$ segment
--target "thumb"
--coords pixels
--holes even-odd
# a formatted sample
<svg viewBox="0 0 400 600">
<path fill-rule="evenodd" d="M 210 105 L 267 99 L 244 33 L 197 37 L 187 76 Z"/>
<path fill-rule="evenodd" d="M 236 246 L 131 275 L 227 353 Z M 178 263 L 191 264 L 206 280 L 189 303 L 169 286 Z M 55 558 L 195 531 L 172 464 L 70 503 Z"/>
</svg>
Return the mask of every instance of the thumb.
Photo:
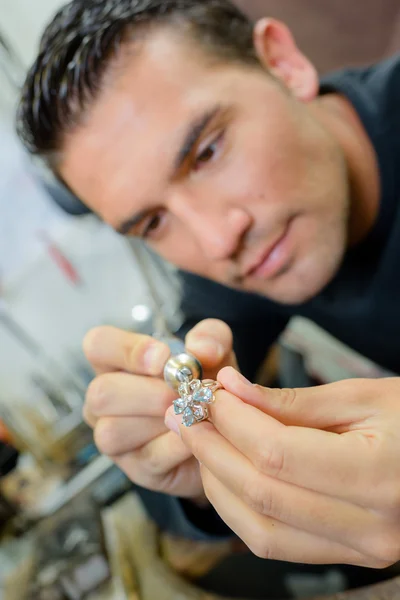
<svg viewBox="0 0 400 600">
<path fill-rule="evenodd" d="M 362 421 L 376 413 L 376 403 L 377 395 L 372 380 L 356 379 L 348 380 L 307 388 L 279 389 L 272 389 L 249 383 L 240 373 L 231 368 L 224 368 L 218 374 L 218 380 L 226 390 L 235 395 L 242 400 L 276 419 L 286 425 L 308 427 L 319 429 L 328 429 L 340 434 L 342 430 L 351 430 L 351 425 Z"/>
<path fill-rule="evenodd" d="M 214 319 L 207 319 L 197 324 L 186 336 L 185 343 L 187 350 L 196 356 L 202 364 L 205 371 L 208 377 L 216 376 L 216 372 L 226 365 L 237 367 L 236 359 L 233 350 L 233 336 L 230 327 L 222 321 Z"/>
</svg>

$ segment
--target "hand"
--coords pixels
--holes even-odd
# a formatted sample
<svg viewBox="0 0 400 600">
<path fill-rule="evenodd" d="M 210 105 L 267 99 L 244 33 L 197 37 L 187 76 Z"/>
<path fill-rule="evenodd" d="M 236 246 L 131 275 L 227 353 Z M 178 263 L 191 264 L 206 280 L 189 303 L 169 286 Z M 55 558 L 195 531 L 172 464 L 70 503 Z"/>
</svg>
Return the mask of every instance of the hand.
<svg viewBox="0 0 400 600">
<path fill-rule="evenodd" d="M 204 494 L 198 464 L 188 449 L 177 436 L 168 431 L 164 422 L 165 412 L 177 396 L 162 379 L 163 368 L 170 354 L 169 348 L 164 344 L 148 336 L 130 333 L 109 327 L 100 327 L 90 332 L 84 340 L 84 350 L 97 375 L 88 388 L 84 410 L 85 421 L 94 429 L 94 438 L 99 451 L 111 457 L 133 482 L 145 488 L 183 497 L 204 500 Z M 222 365 L 236 365 L 232 349 L 232 334 L 228 326 L 219 321 L 207 320 L 199 324 L 187 335 L 186 342 L 187 348 L 202 362 L 206 377 L 214 377 Z"/>
<path fill-rule="evenodd" d="M 273 390 L 250 384 L 230 368 L 221 371 L 217 377 L 226 389 L 216 392 L 216 401 L 211 408 L 211 422 L 204 422 L 187 429 L 182 427 L 172 412 L 168 410 L 166 421 L 171 428 L 178 428 L 184 442 L 200 462 L 203 482 L 207 497 L 228 526 L 260 557 L 295 562 L 331 564 L 348 564 L 377 568 L 387 567 L 400 560 L 400 378 L 373 380 L 351 380 L 308 389 L 286 390 Z"/>
</svg>

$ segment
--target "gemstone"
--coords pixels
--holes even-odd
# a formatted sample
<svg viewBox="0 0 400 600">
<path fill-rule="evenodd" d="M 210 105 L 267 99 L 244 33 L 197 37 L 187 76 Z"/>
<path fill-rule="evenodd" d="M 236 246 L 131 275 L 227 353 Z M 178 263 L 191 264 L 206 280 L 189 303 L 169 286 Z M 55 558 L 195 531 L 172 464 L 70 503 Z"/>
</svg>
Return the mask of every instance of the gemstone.
<svg viewBox="0 0 400 600">
<path fill-rule="evenodd" d="M 174 411 L 176 415 L 178 415 L 182 414 L 187 407 L 187 400 L 181 398 L 176 400 L 175 400 L 173 404 L 174 406 Z"/>
<path fill-rule="evenodd" d="M 178 392 L 180 396 L 186 396 L 190 394 L 189 385 L 186 383 L 184 383 L 180 385 L 178 389 Z"/>
<path fill-rule="evenodd" d="M 196 418 L 191 408 L 186 408 L 183 414 L 183 417 L 182 422 L 184 426 L 189 427 L 193 425 L 196 422 Z"/>
<path fill-rule="evenodd" d="M 193 407 L 193 412 L 195 417 L 197 421 L 201 421 L 205 419 L 206 415 L 206 413 L 203 406 L 197 405 Z"/>
<path fill-rule="evenodd" d="M 212 390 L 208 388 L 203 387 L 196 391 L 193 395 L 193 400 L 194 402 L 207 403 L 211 403 L 213 400 L 213 394 Z"/>
<path fill-rule="evenodd" d="M 192 391 L 196 391 L 200 389 L 201 387 L 201 381 L 199 380 L 194 380 L 189 384 L 191 392 Z"/>
</svg>

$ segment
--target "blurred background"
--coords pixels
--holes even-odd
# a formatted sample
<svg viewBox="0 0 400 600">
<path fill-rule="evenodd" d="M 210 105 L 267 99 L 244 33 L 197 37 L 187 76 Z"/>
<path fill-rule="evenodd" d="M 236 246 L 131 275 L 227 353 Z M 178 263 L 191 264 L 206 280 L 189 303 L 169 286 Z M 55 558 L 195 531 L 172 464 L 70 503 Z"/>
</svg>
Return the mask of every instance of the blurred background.
<svg viewBox="0 0 400 600">
<path fill-rule="evenodd" d="M 180 326 L 179 289 L 173 270 L 137 245 L 116 235 L 93 216 L 70 216 L 57 205 L 70 206 L 74 200 L 25 155 L 14 133 L 14 116 L 19 87 L 34 56 L 41 32 L 52 15 L 64 2 L 52 0 L 0 0 L 0 598 L 31 598 L 38 599 L 123 598 L 158 600 L 165 598 L 206 598 L 194 585 L 200 573 L 192 571 L 188 557 L 195 557 L 195 563 L 209 569 L 209 550 L 180 545 L 163 538 L 163 555 L 158 535 L 123 475 L 104 457 L 98 455 L 90 432 L 81 420 L 85 390 L 93 375 L 81 351 L 84 334 L 95 325 L 105 324 L 152 333 L 161 314 L 165 317 L 172 332 Z M 400 6 L 397 0 L 364 0 L 362 4 L 340 0 L 237 0 L 237 4 L 255 18 L 266 15 L 284 20 L 291 28 L 299 44 L 321 73 L 344 66 L 370 63 L 400 50 Z M 159 297 L 154 297 L 148 278 L 158 281 Z M 228 550 L 223 546 L 213 550 L 215 562 Z M 146 565 L 161 566 L 149 573 Z"/>
</svg>

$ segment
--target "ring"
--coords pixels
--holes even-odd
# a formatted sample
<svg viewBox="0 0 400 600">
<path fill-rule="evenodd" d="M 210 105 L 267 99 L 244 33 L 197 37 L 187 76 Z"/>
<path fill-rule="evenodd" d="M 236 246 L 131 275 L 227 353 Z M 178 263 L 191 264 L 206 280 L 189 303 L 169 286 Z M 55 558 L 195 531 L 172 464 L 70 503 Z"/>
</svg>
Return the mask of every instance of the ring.
<svg viewBox="0 0 400 600">
<path fill-rule="evenodd" d="M 184 426 L 189 427 L 195 424 L 203 421 L 209 419 L 209 407 L 215 400 L 215 392 L 223 387 L 219 382 L 212 380 L 200 380 L 196 379 L 189 382 L 184 382 L 179 386 L 178 391 L 180 397 L 173 403 L 175 415 L 182 415 L 182 422 Z"/>
</svg>

